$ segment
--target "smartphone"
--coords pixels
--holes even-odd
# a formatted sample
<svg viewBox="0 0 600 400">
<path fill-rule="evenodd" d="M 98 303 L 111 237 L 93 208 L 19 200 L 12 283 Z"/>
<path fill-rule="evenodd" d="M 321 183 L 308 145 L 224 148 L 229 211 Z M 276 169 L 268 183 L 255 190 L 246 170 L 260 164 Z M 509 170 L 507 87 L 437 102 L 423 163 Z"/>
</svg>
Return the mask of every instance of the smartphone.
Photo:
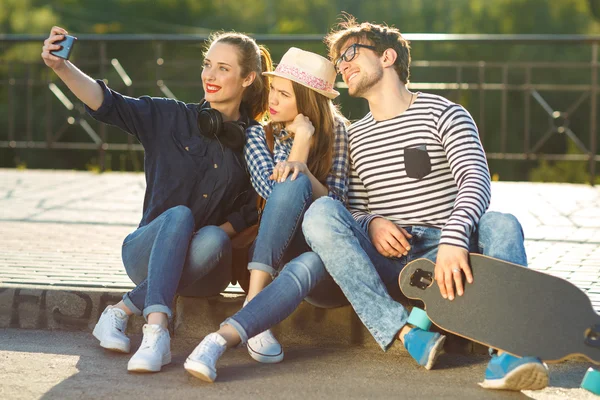
<svg viewBox="0 0 600 400">
<path fill-rule="evenodd" d="M 50 54 L 54 55 L 61 58 L 68 60 L 75 42 L 77 39 L 74 37 L 69 35 L 65 35 L 64 39 L 53 43 L 62 46 L 61 50 L 56 50 L 50 51 Z"/>
</svg>

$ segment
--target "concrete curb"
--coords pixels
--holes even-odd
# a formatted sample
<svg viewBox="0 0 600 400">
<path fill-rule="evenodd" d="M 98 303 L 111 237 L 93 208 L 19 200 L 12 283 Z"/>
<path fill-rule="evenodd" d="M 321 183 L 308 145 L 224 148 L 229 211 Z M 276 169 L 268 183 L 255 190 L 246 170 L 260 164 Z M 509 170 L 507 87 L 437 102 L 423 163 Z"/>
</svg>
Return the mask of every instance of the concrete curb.
<svg viewBox="0 0 600 400">
<path fill-rule="evenodd" d="M 91 332 L 105 307 L 120 300 L 125 291 L 111 291 L 81 288 L 59 288 L 37 287 L 28 288 L 0 287 L 0 328 L 51 330 L 80 331 Z M 357 346 L 380 350 L 378 346 L 351 307 L 347 306 L 331 309 L 322 309 L 303 302 L 291 316 L 273 328 L 274 333 L 285 346 L 295 345 L 304 346 Z M 207 298 L 177 297 L 173 322 L 172 331 L 177 337 L 192 338 L 199 341 L 207 334 L 218 329 L 219 324 L 242 307 L 244 295 L 224 294 Z M 446 352 L 468 354 L 482 354 L 488 352 L 485 347 L 453 335 L 449 335 L 445 348 Z M 138 334 L 144 322 L 142 317 L 134 317 L 129 319 L 128 334 Z M 405 352 L 403 346 L 398 342 L 387 351 L 398 352 Z"/>
</svg>

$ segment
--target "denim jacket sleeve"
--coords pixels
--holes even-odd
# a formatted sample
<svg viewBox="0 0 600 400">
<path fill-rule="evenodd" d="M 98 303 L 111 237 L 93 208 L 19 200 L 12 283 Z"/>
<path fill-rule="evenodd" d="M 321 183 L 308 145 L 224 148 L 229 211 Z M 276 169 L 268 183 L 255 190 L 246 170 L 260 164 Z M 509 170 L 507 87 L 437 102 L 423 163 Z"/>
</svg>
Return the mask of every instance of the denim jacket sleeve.
<svg viewBox="0 0 600 400">
<path fill-rule="evenodd" d="M 230 222 L 234 230 L 239 233 L 248 227 L 258 222 L 258 211 L 256 206 L 257 202 L 257 192 L 250 187 L 248 190 L 239 195 L 239 196 L 234 203 L 234 211 L 227 216 L 227 221 Z"/>
<path fill-rule="evenodd" d="M 97 80 L 104 93 L 103 103 L 98 110 L 94 111 L 85 105 L 86 110 L 90 116 L 101 122 L 116 126 L 128 133 L 134 135 L 147 151 L 155 143 L 157 134 L 172 125 L 177 117 L 180 106 L 186 106 L 175 100 L 163 98 L 156 98 L 145 96 L 135 98 L 123 95 L 107 87 L 103 80 Z"/>
</svg>

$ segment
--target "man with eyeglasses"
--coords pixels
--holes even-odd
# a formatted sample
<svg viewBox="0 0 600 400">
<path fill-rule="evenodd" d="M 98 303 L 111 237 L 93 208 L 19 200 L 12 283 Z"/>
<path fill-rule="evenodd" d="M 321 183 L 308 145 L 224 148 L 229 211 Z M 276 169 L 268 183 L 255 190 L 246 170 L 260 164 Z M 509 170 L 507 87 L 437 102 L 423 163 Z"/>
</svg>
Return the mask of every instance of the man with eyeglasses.
<svg viewBox="0 0 600 400">
<path fill-rule="evenodd" d="M 347 210 L 341 202 L 325 198 L 315 201 L 304 217 L 303 229 L 306 240 L 323 261 L 329 273 L 340 287 L 367 328 L 384 351 L 398 338 L 415 360 L 427 369 L 431 369 L 442 349 L 445 337 L 439 333 L 424 331 L 411 325 L 406 309 L 394 299 L 399 297 L 398 274 L 408 261 L 424 257 L 436 262 L 435 277 L 442 296 L 450 301 L 464 293 L 462 275 L 472 284 L 473 278 L 468 261 L 468 252 L 480 253 L 525 266 L 527 262 L 521 225 L 513 215 L 487 211 L 491 196 L 490 174 L 475 122 L 463 107 L 437 95 L 411 91 L 407 88 L 411 58 L 409 44 L 396 28 L 368 23 L 359 24 L 348 14 L 338 29 L 326 37 L 330 55 L 351 96 L 366 98 L 371 112 L 348 128 L 351 166 Z M 518 358 L 505 353 L 500 354 L 490 349 L 491 358 L 482 386 L 495 389 L 526 390 L 541 389 L 548 384 L 548 368 L 535 357 Z"/>
</svg>

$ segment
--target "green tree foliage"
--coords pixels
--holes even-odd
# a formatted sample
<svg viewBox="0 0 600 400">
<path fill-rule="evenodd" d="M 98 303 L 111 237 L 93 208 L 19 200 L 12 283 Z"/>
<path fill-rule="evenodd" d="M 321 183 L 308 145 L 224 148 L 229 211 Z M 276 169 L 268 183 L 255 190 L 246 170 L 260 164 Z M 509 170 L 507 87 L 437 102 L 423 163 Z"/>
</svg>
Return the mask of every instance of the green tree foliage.
<svg viewBox="0 0 600 400">
<path fill-rule="evenodd" d="M 600 0 L 380 0 L 369 2 L 362 0 L 54 0 L 0 0 L 0 32 L 7 34 L 46 34 L 53 25 L 61 25 L 75 35 L 112 33 L 203 34 L 218 30 L 232 30 L 257 34 L 324 34 L 334 26 L 342 11 L 355 15 L 361 21 L 383 22 L 397 27 L 405 33 L 572 34 L 600 34 L 599 22 L 591 12 Z M 542 45 L 484 45 L 449 43 L 415 42 L 413 46 L 413 60 L 496 61 L 590 61 L 590 46 Z M 181 43 L 162 47 L 161 53 L 166 63 L 160 70 L 160 78 L 169 83 L 180 99 L 187 101 L 197 101 L 201 91 L 199 85 L 185 85 L 200 75 L 201 50 L 197 44 Z M 485 127 L 484 145 L 489 152 L 500 152 L 500 94 L 487 92 L 482 104 L 477 91 L 439 92 L 467 107 L 480 125 Z M 159 73 L 155 55 L 160 54 L 154 44 L 108 43 L 108 58 L 117 57 L 136 82 L 155 82 Z M 0 78 L 6 75 L 13 62 L 30 63 L 27 67 L 13 67 L 10 75 L 18 78 L 57 79 L 41 65 L 40 54 L 41 43 L 25 44 L 3 44 L 0 50 Z M 509 92 L 508 131 L 513 132 L 505 141 L 508 152 L 523 152 L 524 101 L 522 92 Z M 584 84 L 589 83 L 589 73 L 578 70 L 536 70 L 537 82 L 554 82 Z M 454 82 L 457 78 L 455 69 L 413 67 L 411 78 L 412 82 Z M 100 78 L 101 70 L 97 63 L 98 47 L 84 42 L 77 44 L 75 60 L 87 73 Z M 517 163 L 490 162 L 492 171 L 504 179 L 528 179 L 528 169 Z M 580 108 L 579 114 L 572 116 L 570 127 L 587 143 L 589 139 L 589 99 Z M 322 43 L 289 42 L 280 44 L 268 43 L 276 61 L 290 45 L 296 45 L 325 55 L 326 48 Z M 547 117 L 539 106 L 532 100 L 532 142 L 538 140 L 546 129 Z M 557 110 L 566 110 L 579 94 L 546 92 L 541 95 Z M 344 92 L 341 99 L 344 112 L 353 119 L 365 113 L 365 102 L 349 98 Z M 563 135 L 550 141 L 540 150 L 549 153 L 564 153 L 568 144 Z M 127 91 L 110 65 L 101 72 L 117 90 Z M 478 82 L 478 68 L 465 68 L 462 72 L 462 82 Z M 485 73 L 486 82 L 501 82 L 501 70 L 488 68 Z M 530 175 L 534 179 L 547 179 L 541 171 L 551 171 L 553 163 L 542 164 Z M 155 86 L 147 85 L 130 93 L 134 95 L 148 94 L 163 95 Z M 6 124 L 6 94 L 0 90 L 0 124 Z M 509 75 L 510 83 L 524 83 L 524 70 L 512 70 Z M 563 180 L 580 180 L 585 175 L 573 171 L 562 173 Z M 33 108 L 43 111 L 45 88 L 33 94 L 40 101 Z M 555 179 L 560 180 L 561 172 L 576 163 L 566 163 L 552 172 Z M 187 66 L 170 66 L 171 60 L 191 60 Z M 43 121 L 35 121 L 34 131 L 43 136 Z M 25 126 L 22 116 L 17 116 L 14 121 L 19 131 Z M 485 106 L 485 121 L 480 121 L 480 103 Z M 15 95 L 22 105 L 24 93 L 16 89 Z M 5 136 L 0 129 L 0 141 Z"/>
<path fill-rule="evenodd" d="M 380 0 L 373 2 L 358 0 L 217 0 L 210 1 L 185 0 L 82 0 L 0 0 L 0 25 L 3 33 L 44 33 L 54 24 L 59 23 L 78 33 L 200 33 L 222 29 L 231 29 L 255 33 L 326 33 L 343 11 L 349 12 L 361 20 L 384 22 L 395 25 L 405 32 L 448 33 L 541 33 L 554 34 L 599 32 L 598 27 L 590 10 L 590 0 L 413 0 L 409 2 L 398 0 Z"/>
<path fill-rule="evenodd" d="M 59 15 L 55 14 L 50 6 L 41 1 L 29 0 L 0 0 L 0 32 L 8 34 L 41 33 L 49 32 L 49 28 L 60 21 Z M 15 47 L 6 49 L 1 56 L 3 60 L 8 60 L 31 61 L 35 59 L 39 59 L 41 45 L 30 45 Z"/>
<path fill-rule="evenodd" d="M 51 6 L 47 5 L 47 2 L 31 0 L 0 0 L 0 32 L 7 34 L 36 33 L 45 33 L 54 24 L 58 23 L 59 19 L 59 15 L 54 13 Z"/>
</svg>

